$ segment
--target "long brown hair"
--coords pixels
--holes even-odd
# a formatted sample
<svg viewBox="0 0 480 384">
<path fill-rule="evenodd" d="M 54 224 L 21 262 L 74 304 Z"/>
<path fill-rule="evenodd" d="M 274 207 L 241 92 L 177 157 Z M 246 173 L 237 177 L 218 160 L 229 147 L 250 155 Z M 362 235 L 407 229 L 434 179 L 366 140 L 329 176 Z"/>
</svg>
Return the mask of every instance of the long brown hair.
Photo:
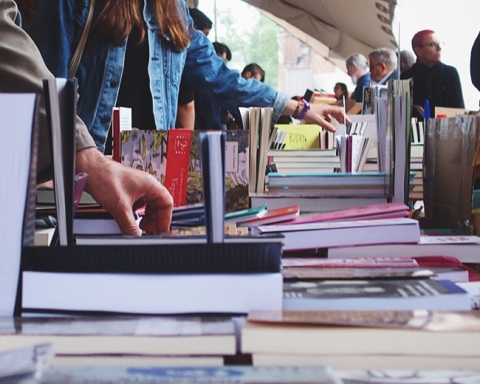
<svg viewBox="0 0 480 384">
<path fill-rule="evenodd" d="M 140 40 L 143 41 L 146 34 L 146 26 L 144 22 L 140 5 L 143 4 L 143 0 L 104 0 L 104 5 L 96 21 L 95 29 L 100 39 L 107 41 L 115 45 L 122 45 L 134 26 L 138 27 L 141 35 Z M 159 27 L 159 32 L 162 37 L 168 34 L 175 50 L 183 50 L 188 46 L 190 39 L 186 24 L 184 20 L 186 16 L 180 8 L 177 0 L 154 0 L 154 8 Z"/>
</svg>

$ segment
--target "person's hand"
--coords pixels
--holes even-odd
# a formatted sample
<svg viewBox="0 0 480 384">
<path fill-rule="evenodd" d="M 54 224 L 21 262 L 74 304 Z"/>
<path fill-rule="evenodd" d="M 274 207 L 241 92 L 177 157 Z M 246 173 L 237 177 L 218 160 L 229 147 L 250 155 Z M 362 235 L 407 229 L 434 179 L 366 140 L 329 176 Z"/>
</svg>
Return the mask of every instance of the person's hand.
<svg viewBox="0 0 480 384">
<path fill-rule="evenodd" d="M 88 174 L 88 180 L 85 188 L 100 205 L 112 215 L 124 235 L 141 236 L 142 230 L 148 233 L 156 233 L 168 231 L 171 223 L 173 204 L 173 199 L 167 189 L 151 175 L 145 172 L 128 167 L 107 158 L 95 148 L 87 148 L 76 153 L 76 172 L 84 172 Z M 145 214 L 140 223 L 140 229 L 135 220 L 133 211 L 139 208 L 145 204 Z"/>
<path fill-rule="evenodd" d="M 350 120 L 348 118 L 345 114 L 343 107 L 327 104 L 310 104 L 310 108 L 303 119 L 306 123 L 317 124 L 328 130 L 328 131 L 335 132 L 336 130 L 335 126 L 331 122 L 333 118 L 341 124 L 343 124 Z"/>
<path fill-rule="evenodd" d="M 310 108 L 302 119 L 306 123 L 317 124 L 328 130 L 328 131 L 335 132 L 336 130 L 335 126 L 331 123 L 332 117 L 341 124 L 349 122 L 348 116 L 346 116 L 343 107 L 327 104 L 319 103 L 321 104 L 310 104 Z M 293 115 L 298 106 L 301 111 L 304 105 L 303 102 L 295 100 L 289 100 L 283 114 Z M 298 109 L 297 112 L 301 112 Z"/>
</svg>

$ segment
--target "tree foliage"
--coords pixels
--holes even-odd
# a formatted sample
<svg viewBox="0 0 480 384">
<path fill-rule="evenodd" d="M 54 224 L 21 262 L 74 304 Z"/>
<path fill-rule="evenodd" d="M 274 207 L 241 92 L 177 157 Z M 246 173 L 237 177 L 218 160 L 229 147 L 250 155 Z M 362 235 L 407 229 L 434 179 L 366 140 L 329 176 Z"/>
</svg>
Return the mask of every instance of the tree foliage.
<svg viewBox="0 0 480 384">
<path fill-rule="evenodd" d="M 248 24 L 253 26 L 250 28 L 245 28 L 247 23 L 244 18 L 234 14 L 231 7 L 227 7 L 219 9 L 217 19 L 219 34 L 217 38 L 220 42 L 227 44 L 232 52 L 232 61 L 231 66 L 242 69 L 246 65 L 253 62 L 258 64 L 266 71 L 266 83 L 276 88 L 278 84 L 278 49 L 277 32 L 279 28 L 276 24 L 253 7 L 248 6 L 253 10 L 247 14 L 255 20 L 248 20 Z"/>
</svg>

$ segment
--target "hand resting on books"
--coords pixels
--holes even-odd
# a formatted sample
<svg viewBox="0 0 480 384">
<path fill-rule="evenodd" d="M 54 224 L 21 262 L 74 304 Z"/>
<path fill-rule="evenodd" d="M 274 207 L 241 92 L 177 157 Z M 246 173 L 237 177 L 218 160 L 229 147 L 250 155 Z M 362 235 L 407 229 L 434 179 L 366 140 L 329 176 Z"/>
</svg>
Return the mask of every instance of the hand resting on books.
<svg viewBox="0 0 480 384">
<path fill-rule="evenodd" d="M 348 115 L 347 117 L 345 113 L 343 108 L 339 106 L 332 105 L 326 104 L 310 104 L 310 109 L 306 113 L 302 120 L 306 123 L 313 124 L 317 124 L 328 130 L 328 131 L 335 132 L 336 128 L 330 123 L 332 118 L 336 119 L 339 123 L 343 124 L 349 122 Z M 284 114 L 292 115 L 296 109 L 298 105 L 298 100 L 289 100 L 283 113 Z"/>
<path fill-rule="evenodd" d="M 111 214 L 116 221 L 123 235 L 141 236 L 142 230 L 150 234 L 168 231 L 171 222 L 173 205 L 173 199 L 167 189 L 162 185 L 150 174 L 125 166 L 106 158 L 102 153 L 95 148 L 91 147 L 77 152 L 76 157 L 76 172 L 84 172 L 89 175 L 87 183 L 85 188 L 99 204 Z M 140 229 L 135 220 L 133 211 L 141 207 L 146 204 L 145 213 L 140 223 Z"/>
</svg>

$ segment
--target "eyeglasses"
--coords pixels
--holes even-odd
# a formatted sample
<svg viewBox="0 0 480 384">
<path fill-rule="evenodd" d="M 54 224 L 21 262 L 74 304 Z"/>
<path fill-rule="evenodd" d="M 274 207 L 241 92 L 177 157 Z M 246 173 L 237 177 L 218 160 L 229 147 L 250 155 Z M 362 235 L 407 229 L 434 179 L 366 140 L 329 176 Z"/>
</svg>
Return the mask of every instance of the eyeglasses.
<svg viewBox="0 0 480 384">
<path fill-rule="evenodd" d="M 371 69 L 377 66 L 382 65 L 382 63 L 374 63 L 376 64 L 371 64 L 370 66 L 370 70 Z"/>
<path fill-rule="evenodd" d="M 438 43 L 430 42 L 432 43 L 428 43 L 420 45 L 422 47 L 427 47 L 434 48 L 438 50 L 440 50 L 444 47 L 444 43 Z"/>
</svg>

